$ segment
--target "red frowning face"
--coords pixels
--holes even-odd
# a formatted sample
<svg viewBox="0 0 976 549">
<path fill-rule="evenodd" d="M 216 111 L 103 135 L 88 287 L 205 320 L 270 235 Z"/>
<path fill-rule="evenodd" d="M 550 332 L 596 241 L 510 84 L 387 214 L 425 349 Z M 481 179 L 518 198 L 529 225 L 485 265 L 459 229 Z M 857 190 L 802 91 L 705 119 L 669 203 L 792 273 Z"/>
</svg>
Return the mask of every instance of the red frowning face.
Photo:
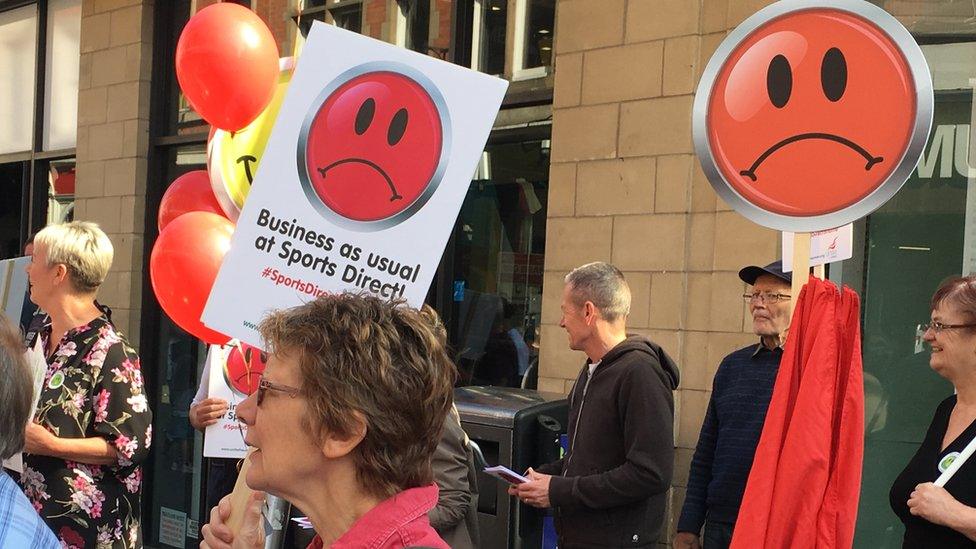
<svg viewBox="0 0 976 549">
<path fill-rule="evenodd" d="M 705 120 L 709 159 L 723 180 L 744 200 L 767 212 L 784 216 L 823 216 L 856 205 L 889 181 L 897 170 L 901 176 L 911 149 L 918 148 L 919 93 L 911 64 L 906 59 L 904 44 L 896 43 L 886 31 L 864 17 L 847 11 L 795 2 L 796 8 L 768 19 L 734 45 L 712 81 Z M 930 105 L 920 110 L 931 119 Z M 929 127 L 925 125 L 922 144 Z"/>
<path fill-rule="evenodd" d="M 306 191 L 334 213 L 353 222 L 374 222 L 388 219 L 406 211 L 413 205 L 424 201 L 438 184 L 444 138 L 441 113 L 428 91 L 415 80 L 399 72 L 375 71 L 353 77 L 332 91 L 317 110 L 308 126 L 303 171 L 307 174 Z"/>
<path fill-rule="evenodd" d="M 264 371 L 267 357 L 262 350 L 241 342 L 240 347 L 233 347 L 228 356 L 225 367 L 225 379 L 234 391 L 243 396 L 247 396 L 256 391 L 261 377 Z"/>
</svg>

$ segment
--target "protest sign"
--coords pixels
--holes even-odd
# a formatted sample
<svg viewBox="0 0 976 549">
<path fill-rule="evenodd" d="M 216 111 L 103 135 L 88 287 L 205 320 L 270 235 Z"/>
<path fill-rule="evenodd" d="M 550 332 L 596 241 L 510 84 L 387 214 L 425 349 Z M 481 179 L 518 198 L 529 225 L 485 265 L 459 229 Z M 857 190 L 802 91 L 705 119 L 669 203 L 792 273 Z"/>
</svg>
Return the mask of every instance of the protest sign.
<svg viewBox="0 0 976 549">
<path fill-rule="evenodd" d="M 32 422 L 35 413 L 47 370 L 47 364 L 41 344 L 41 339 L 37 337 L 32 348 L 28 348 L 25 352 L 25 356 L 31 378 L 33 390 L 33 398 L 28 421 Z M 3 461 L 3 467 L 22 473 L 23 471 L 23 453 L 18 453 Z"/>
<path fill-rule="evenodd" d="M 317 22 L 310 32 L 236 228 L 235 234 L 201 319 L 210 328 L 252 344 L 261 343 L 255 327 L 267 311 L 297 305 L 325 293 L 347 290 L 369 292 L 384 298 L 403 298 L 415 306 L 422 305 L 507 86 L 506 81 Z"/>
<path fill-rule="evenodd" d="M 0 306 L 11 322 L 25 327 L 36 307 L 28 298 L 29 283 L 26 268 L 30 261 L 30 257 L 19 257 L 11 259 L 0 261 Z"/>
<path fill-rule="evenodd" d="M 810 233 L 810 238 L 809 265 L 813 267 L 850 259 L 853 255 L 853 224 L 848 224 L 842 227 Z M 782 232 L 782 255 L 784 272 L 792 272 L 792 258 L 794 254 L 794 232 Z"/>
<path fill-rule="evenodd" d="M 236 411 L 239 404 L 256 390 L 264 368 L 265 356 L 260 350 L 245 344 L 232 343 L 227 346 L 211 345 L 207 358 L 207 367 L 209 372 L 208 387 L 208 397 L 222 399 L 228 402 L 228 411 L 214 424 L 207 427 L 203 455 L 209 457 L 233 458 L 238 459 L 245 457 L 247 448 L 244 439 L 248 426 L 238 421 Z"/>
</svg>

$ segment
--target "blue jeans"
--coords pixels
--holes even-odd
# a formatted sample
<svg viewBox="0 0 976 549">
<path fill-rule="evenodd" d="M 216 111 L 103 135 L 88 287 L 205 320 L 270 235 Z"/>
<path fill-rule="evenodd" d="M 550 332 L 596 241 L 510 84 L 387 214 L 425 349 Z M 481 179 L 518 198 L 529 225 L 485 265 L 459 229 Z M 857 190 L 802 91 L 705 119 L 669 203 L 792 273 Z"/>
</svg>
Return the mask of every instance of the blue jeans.
<svg viewBox="0 0 976 549">
<path fill-rule="evenodd" d="M 706 521 L 704 528 L 702 540 L 702 545 L 703 549 L 728 549 L 732 536 L 734 524 L 714 521 Z"/>
</svg>

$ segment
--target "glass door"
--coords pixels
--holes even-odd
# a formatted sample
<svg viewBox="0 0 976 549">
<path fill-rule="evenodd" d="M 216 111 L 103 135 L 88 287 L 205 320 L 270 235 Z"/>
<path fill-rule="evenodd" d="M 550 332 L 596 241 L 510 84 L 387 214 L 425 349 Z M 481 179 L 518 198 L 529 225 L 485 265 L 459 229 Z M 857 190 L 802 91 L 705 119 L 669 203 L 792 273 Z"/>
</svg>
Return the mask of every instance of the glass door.
<svg viewBox="0 0 976 549">
<path fill-rule="evenodd" d="M 974 271 L 976 243 L 976 185 L 970 146 L 973 124 L 973 80 L 976 76 L 976 43 L 923 46 L 936 86 L 934 122 L 930 138 L 918 167 L 898 194 L 865 221 L 866 245 L 863 268 L 863 351 L 865 394 L 865 450 L 861 498 L 854 547 L 868 549 L 902 547 L 903 527 L 889 507 L 888 492 L 892 483 L 917 450 L 939 402 L 952 393 L 952 386 L 928 368 L 929 350 L 916 348 L 914 339 L 916 324 L 928 322 L 930 297 L 945 278 Z"/>
</svg>

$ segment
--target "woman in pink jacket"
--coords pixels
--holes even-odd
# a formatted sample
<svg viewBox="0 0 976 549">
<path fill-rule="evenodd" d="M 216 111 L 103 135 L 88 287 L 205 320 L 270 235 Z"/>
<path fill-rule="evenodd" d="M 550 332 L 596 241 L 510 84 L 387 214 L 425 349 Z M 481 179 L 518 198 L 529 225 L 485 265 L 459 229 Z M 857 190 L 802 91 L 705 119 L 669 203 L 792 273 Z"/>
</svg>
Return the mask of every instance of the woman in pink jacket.
<svg viewBox="0 0 976 549">
<path fill-rule="evenodd" d="M 307 514 L 318 535 L 309 548 L 356 548 L 449 547 L 430 526 L 426 513 L 437 504 L 438 494 L 430 464 L 452 397 L 455 368 L 425 319 L 417 311 L 372 297 L 343 294 L 325 296 L 296 308 L 273 313 L 261 323 L 260 330 L 270 354 L 258 391 L 237 407 L 238 416 L 248 427 L 246 442 L 255 449 L 245 478 L 249 487 L 283 497 Z M 253 501 L 236 539 L 224 523 L 231 511 L 228 497 L 211 514 L 211 523 L 204 527 L 202 548 L 264 547 L 257 501 Z"/>
</svg>

